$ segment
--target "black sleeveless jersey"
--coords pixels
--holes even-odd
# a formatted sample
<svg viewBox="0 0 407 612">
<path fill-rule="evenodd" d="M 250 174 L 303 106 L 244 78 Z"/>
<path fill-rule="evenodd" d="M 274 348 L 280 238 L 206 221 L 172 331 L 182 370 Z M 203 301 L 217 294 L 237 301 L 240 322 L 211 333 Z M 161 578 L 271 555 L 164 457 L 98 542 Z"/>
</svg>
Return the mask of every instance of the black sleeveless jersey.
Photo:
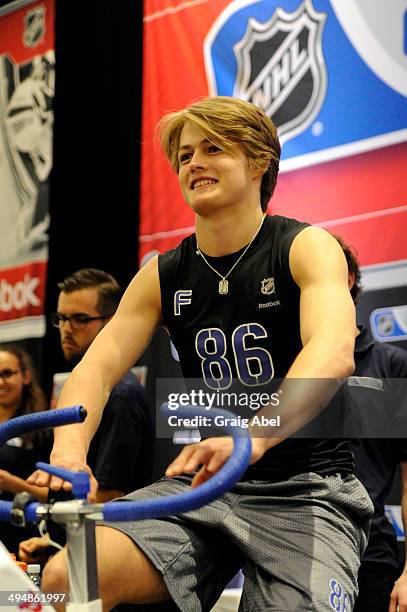
<svg viewBox="0 0 407 612">
<path fill-rule="evenodd" d="M 178 352 L 184 377 L 188 379 L 203 379 L 208 390 L 224 390 L 232 387 L 236 380 L 249 391 L 260 390 L 274 379 L 284 377 L 302 347 L 300 334 L 299 311 L 300 291 L 292 277 L 289 265 L 289 253 L 293 238 L 309 224 L 280 216 L 265 216 L 262 227 L 251 245 L 228 277 L 228 294 L 219 294 L 219 277 L 207 264 L 199 253 L 195 235 L 188 236 L 178 247 L 158 256 L 163 321 Z M 348 473 L 353 469 L 348 440 L 316 440 L 292 438 L 281 443 L 266 453 L 261 460 L 249 468 L 246 477 L 274 480 L 305 472 L 329 473 L 334 472 Z M 223 257 L 204 257 L 222 275 L 226 275 L 245 248 L 240 251 Z"/>
</svg>

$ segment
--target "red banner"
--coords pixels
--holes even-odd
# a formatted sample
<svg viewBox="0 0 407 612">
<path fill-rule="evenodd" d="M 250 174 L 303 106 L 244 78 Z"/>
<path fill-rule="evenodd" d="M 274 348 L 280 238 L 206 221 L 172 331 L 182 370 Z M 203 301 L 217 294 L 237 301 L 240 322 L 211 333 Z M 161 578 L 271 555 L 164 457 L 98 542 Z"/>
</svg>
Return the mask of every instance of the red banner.
<svg viewBox="0 0 407 612">
<path fill-rule="evenodd" d="M 48 201 L 49 185 L 48 181 L 52 163 L 53 106 L 55 75 L 54 40 L 54 0 L 44 0 L 37 2 L 20 3 L 0 9 L 0 153 L 2 161 L 0 171 L 0 343 L 41 337 L 45 334 L 44 306 L 45 285 L 48 247 L 49 210 Z"/>
</svg>

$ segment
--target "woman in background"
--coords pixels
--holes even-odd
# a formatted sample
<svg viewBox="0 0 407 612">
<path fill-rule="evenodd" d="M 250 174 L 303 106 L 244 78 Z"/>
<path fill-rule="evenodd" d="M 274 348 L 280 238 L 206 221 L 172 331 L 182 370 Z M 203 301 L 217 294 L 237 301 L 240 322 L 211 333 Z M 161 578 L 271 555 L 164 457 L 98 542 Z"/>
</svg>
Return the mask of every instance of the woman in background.
<svg viewBox="0 0 407 612">
<path fill-rule="evenodd" d="M 10 419 L 23 415 L 46 410 L 48 405 L 45 395 L 39 384 L 30 356 L 25 350 L 15 345 L 0 345 L 0 424 Z M 36 462 L 42 460 L 48 460 L 49 454 L 49 439 L 45 431 L 40 431 L 13 438 L 0 446 L 0 500 L 13 500 L 15 494 L 22 491 L 27 491 L 42 501 L 46 501 L 46 489 L 30 485 L 24 480 L 34 471 Z M 6 523 L 0 523 L 0 540 L 10 551 L 17 554 L 19 542 L 35 534 L 37 530 L 18 528 Z"/>
</svg>

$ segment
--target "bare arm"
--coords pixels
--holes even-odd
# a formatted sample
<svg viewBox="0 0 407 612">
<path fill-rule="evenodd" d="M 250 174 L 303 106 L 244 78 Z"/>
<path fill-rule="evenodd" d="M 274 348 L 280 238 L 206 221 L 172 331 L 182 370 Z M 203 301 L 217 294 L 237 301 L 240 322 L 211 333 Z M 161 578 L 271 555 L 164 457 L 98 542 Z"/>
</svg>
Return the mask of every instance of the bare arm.
<svg viewBox="0 0 407 612">
<path fill-rule="evenodd" d="M 400 465 L 401 481 L 401 506 L 402 518 L 405 536 L 405 564 L 402 572 L 395 584 L 391 594 L 389 612 L 396 612 L 397 609 L 400 612 L 407 612 L 407 531 L 407 463 L 403 461 Z"/>
<path fill-rule="evenodd" d="M 355 310 L 348 287 L 348 275 L 346 262 L 341 249 L 335 239 L 322 229 L 312 227 L 304 230 L 294 239 L 290 252 L 290 268 L 294 279 L 301 291 L 300 306 L 300 325 L 303 347 L 293 363 L 283 384 L 280 405 L 275 408 L 267 406 L 257 414 L 271 418 L 282 414 L 282 426 L 277 438 L 274 430 L 269 432 L 263 427 L 251 426 L 253 448 L 251 464 L 261 458 L 265 451 L 278 444 L 313 418 L 328 402 L 337 390 L 341 381 L 354 370 L 353 354 L 356 331 Z M 196 470 L 199 465 L 204 465 L 194 478 L 192 485 L 196 486 L 218 471 L 230 454 L 232 445 L 229 438 L 206 440 L 198 444 L 185 447 L 166 472 L 168 476 Z M 295 378 L 305 380 L 301 387 L 290 385 L 289 380 Z"/>
<path fill-rule="evenodd" d="M 158 271 L 158 258 L 156 257 L 138 272 L 127 289 L 115 314 L 94 340 L 81 361 L 75 368 L 63 388 L 58 401 L 58 407 L 81 404 L 86 408 L 88 415 L 84 423 L 79 425 L 71 425 L 55 429 L 54 435 L 55 439 L 51 457 L 51 463 L 71 469 L 85 469 L 86 457 L 91 440 L 99 425 L 103 410 L 112 388 L 138 358 L 144 349 L 161 320 L 161 301 Z M 43 472 L 36 472 L 29 480 L 30 484 L 47 485 L 49 479 Z M 53 476 L 50 486 L 55 489 L 60 488 L 62 481 Z"/>
<path fill-rule="evenodd" d="M 43 502 L 47 502 L 47 489 L 28 484 L 25 480 L 5 470 L 0 469 L 0 491 L 6 491 L 10 492 L 14 494 L 25 491 L 36 497 L 39 501 Z"/>
<path fill-rule="evenodd" d="M 279 438 L 266 438 L 264 428 L 260 431 L 252 427 L 252 435 L 255 436 L 257 431 L 264 442 L 265 449 L 271 448 L 306 424 L 324 408 L 335 393 L 344 379 L 354 371 L 354 344 L 356 332 L 355 310 L 348 286 L 348 269 L 341 249 L 335 239 L 325 231 L 318 228 L 313 227 L 306 229 L 295 238 L 290 253 L 290 266 L 293 277 L 301 290 L 300 307 L 300 328 L 303 347 L 288 372 L 281 389 L 280 404 L 276 408 L 266 407 L 262 412 L 270 418 L 280 413 L 282 420 Z M 293 384 L 289 379 L 302 379 Z"/>
<path fill-rule="evenodd" d="M 303 348 L 290 369 L 287 377 L 310 377 L 342 379 L 352 373 L 354 368 L 354 344 L 357 331 L 355 319 L 355 308 L 348 287 L 348 271 L 345 258 L 337 242 L 332 236 L 322 229 L 312 227 L 306 229 L 295 238 L 290 253 L 290 266 L 293 277 L 301 289 L 300 312 L 301 334 Z"/>
</svg>

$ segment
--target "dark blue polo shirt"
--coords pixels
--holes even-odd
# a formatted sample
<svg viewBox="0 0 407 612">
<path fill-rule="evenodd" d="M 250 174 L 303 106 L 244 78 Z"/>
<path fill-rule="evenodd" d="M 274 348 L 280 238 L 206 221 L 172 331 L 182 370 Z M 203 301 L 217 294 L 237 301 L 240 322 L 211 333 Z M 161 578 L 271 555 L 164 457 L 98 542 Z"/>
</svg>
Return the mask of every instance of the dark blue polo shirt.
<svg viewBox="0 0 407 612">
<path fill-rule="evenodd" d="M 374 515 L 372 521 L 368 546 L 363 561 L 386 563 L 398 568 L 398 552 L 396 536 L 393 527 L 386 518 L 384 508 L 386 499 L 391 488 L 397 466 L 402 461 L 407 461 L 407 439 L 403 437 L 365 437 L 351 440 L 355 458 L 355 473 L 368 490 L 374 504 Z M 395 346 L 376 342 L 366 327 L 362 329 L 356 341 L 355 354 L 356 367 L 353 377 L 365 377 L 371 398 L 380 394 L 380 383 L 394 388 L 398 383 L 383 379 L 407 379 L 407 352 Z M 398 400 L 392 402 L 386 401 L 370 402 L 370 420 L 376 424 L 386 417 L 388 418 L 388 429 L 394 426 L 394 431 L 406 432 L 407 404 L 407 394 L 394 393 Z M 389 414 L 377 415 L 377 405 Z M 358 402 L 358 393 L 350 393 L 353 402 Z M 379 383 L 375 394 L 375 379 Z M 352 407 L 358 409 L 360 405 Z M 377 404 L 374 408 L 373 403 Z"/>
</svg>

